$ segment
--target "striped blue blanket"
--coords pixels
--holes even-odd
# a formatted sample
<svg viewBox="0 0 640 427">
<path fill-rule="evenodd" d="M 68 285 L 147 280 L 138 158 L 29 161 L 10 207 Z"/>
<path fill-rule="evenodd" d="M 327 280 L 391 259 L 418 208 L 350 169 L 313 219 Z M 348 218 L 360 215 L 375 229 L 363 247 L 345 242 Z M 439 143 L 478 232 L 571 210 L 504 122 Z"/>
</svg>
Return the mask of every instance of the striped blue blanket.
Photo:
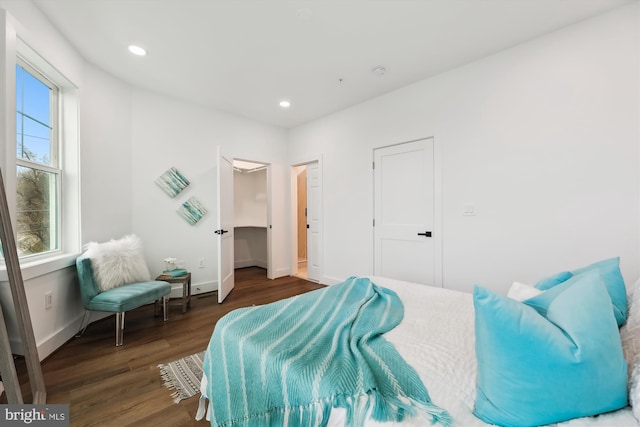
<svg viewBox="0 0 640 427">
<path fill-rule="evenodd" d="M 251 427 L 290 426 L 326 426 L 333 407 L 345 408 L 348 426 L 362 426 L 368 417 L 381 421 L 400 421 L 409 416 L 424 416 L 426 420 L 447 426 L 452 422 L 447 412 L 433 404 L 426 389 L 414 369 L 407 364 L 388 341 L 381 336 L 399 324 L 404 314 L 402 303 L 394 292 L 377 286 L 364 278 L 351 278 L 344 283 L 266 305 L 234 310 L 217 323 L 205 356 L 204 373 L 206 378 L 201 405 L 209 398 L 208 416 L 212 426 L 244 426 Z"/>
</svg>

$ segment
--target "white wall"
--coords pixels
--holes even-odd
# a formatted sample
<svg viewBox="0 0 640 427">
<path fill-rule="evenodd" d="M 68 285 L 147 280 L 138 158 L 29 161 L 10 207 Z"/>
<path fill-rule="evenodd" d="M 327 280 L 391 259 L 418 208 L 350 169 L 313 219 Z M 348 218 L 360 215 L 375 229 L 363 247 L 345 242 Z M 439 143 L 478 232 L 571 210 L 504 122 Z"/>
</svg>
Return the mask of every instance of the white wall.
<svg viewBox="0 0 640 427">
<path fill-rule="evenodd" d="M 249 173 L 234 170 L 234 223 L 236 227 L 241 226 L 255 226 L 266 227 L 268 218 L 268 209 L 266 189 L 267 189 L 267 172 L 265 168 L 261 170 Z"/>
<path fill-rule="evenodd" d="M 80 114 L 81 118 L 81 178 L 82 234 L 83 244 L 93 241 L 101 242 L 120 237 L 132 232 L 133 188 L 131 184 L 133 175 L 132 152 L 132 89 L 128 86 L 88 63 L 85 67 L 84 84 L 81 90 Z"/>
<path fill-rule="evenodd" d="M 297 128 L 290 131 L 289 155 L 292 160 L 318 151 L 323 153 L 324 282 L 333 283 L 354 274 L 373 274 L 373 197 L 371 161 L 373 148 L 431 136 L 441 145 L 443 160 L 443 279 L 445 287 L 469 291 L 476 282 L 504 293 L 513 280 L 531 282 L 556 271 L 578 267 L 606 257 L 619 256 L 626 281 L 635 280 L 639 273 L 639 82 L 638 3 L 548 35 Z M 463 216 L 463 206 L 474 202 L 477 216 Z"/>
<path fill-rule="evenodd" d="M 250 172 L 234 170 L 234 252 L 234 268 L 241 268 L 253 266 L 268 268 L 267 228 L 268 224 L 268 208 L 266 191 L 267 187 L 267 170 L 263 169 L 254 172 Z"/>
<path fill-rule="evenodd" d="M 191 272 L 194 293 L 212 290 L 217 284 L 217 254 L 215 229 L 217 220 L 216 203 L 216 147 L 220 146 L 223 152 L 235 158 L 271 164 L 271 189 L 269 193 L 273 205 L 272 234 L 275 248 L 272 252 L 273 260 L 273 276 L 278 277 L 289 273 L 288 231 L 285 198 L 288 181 L 286 162 L 286 131 L 274 126 L 266 125 L 221 112 L 196 106 L 141 90 L 135 90 L 133 98 L 132 145 L 133 230 L 142 238 L 150 271 L 161 271 L 163 258 L 173 257 L 183 260 Z M 174 199 L 170 198 L 154 183 L 155 179 L 173 165 L 192 183 Z M 189 225 L 175 211 L 189 197 L 196 197 L 209 212 L 195 226 Z M 199 259 L 204 259 L 205 268 L 199 268 Z"/>
<path fill-rule="evenodd" d="M 267 229 L 264 227 L 251 227 L 243 226 L 234 228 L 234 268 L 242 268 L 255 266 L 267 269 L 268 265 L 267 234 Z"/>
</svg>

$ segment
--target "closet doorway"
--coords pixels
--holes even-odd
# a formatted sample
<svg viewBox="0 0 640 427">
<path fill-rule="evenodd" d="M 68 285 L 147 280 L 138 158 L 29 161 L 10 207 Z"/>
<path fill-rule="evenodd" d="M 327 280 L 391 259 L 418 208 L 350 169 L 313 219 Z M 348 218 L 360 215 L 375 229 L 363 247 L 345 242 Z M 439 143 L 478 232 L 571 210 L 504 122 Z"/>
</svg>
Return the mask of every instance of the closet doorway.
<svg viewBox="0 0 640 427">
<path fill-rule="evenodd" d="M 316 282 L 321 283 L 322 225 L 321 210 L 322 192 L 321 169 L 319 160 L 292 166 L 292 250 L 292 275 Z"/>
<path fill-rule="evenodd" d="M 272 277 L 270 269 L 271 265 L 271 258 L 270 254 L 271 242 L 270 224 L 271 210 L 268 187 L 270 167 L 264 163 L 234 159 L 233 163 L 234 215 L 234 268 L 257 267 L 264 268 L 268 279 Z"/>
</svg>

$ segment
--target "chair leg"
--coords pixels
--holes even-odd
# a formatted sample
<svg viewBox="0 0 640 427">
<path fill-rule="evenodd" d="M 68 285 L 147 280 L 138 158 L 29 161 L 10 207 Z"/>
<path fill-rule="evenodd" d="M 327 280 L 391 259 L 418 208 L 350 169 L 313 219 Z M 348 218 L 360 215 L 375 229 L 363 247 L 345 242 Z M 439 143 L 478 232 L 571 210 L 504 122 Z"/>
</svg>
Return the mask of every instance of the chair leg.
<svg viewBox="0 0 640 427">
<path fill-rule="evenodd" d="M 116 313 L 116 346 L 122 346 L 123 344 L 123 338 L 125 318 L 125 312 Z"/>
<path fill-rule="evenodd" d="M 168 308 L 169 296 L 164 296 L 162 299 L 163 305 L 163 309 L 164 319 L 163 319 L 165 322 L 169 320 L 169 313 Z"/>
<path fill-rule="evenodd" d="M 86 310 L 85 310 L 82 321 L 80 327 L 80 331 L 74 337 L 79 338 L 83 335 L 87 328 L 89 323 L 90 317 L 90 311 Z"/>
</svg>

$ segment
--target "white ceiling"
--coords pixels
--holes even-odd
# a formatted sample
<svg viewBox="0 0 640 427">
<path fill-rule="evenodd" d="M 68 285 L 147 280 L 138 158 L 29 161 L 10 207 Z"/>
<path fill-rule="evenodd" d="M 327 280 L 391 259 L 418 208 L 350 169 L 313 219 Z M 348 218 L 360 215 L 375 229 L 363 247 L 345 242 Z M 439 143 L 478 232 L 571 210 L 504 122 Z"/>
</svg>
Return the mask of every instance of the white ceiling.
<svg viewBox="0 0 640 427">
<path fill-rule="evenodd" d="M 33 0 L 40 9 L 87 60 L 130 84 L 260 121 L 290 128 L 377 96 L 624 4 L 634 0 L 217 0 Z M 149 51 L 146 57 L 135 57 L 127 51 L 128 44 L 137 44 Z M 277 105 L 281 99 L 290 99 L 291 107 L 285 110 Z M 381 64 L 387 69 L 383 77 L 371 71 Z"/>
</svg>

